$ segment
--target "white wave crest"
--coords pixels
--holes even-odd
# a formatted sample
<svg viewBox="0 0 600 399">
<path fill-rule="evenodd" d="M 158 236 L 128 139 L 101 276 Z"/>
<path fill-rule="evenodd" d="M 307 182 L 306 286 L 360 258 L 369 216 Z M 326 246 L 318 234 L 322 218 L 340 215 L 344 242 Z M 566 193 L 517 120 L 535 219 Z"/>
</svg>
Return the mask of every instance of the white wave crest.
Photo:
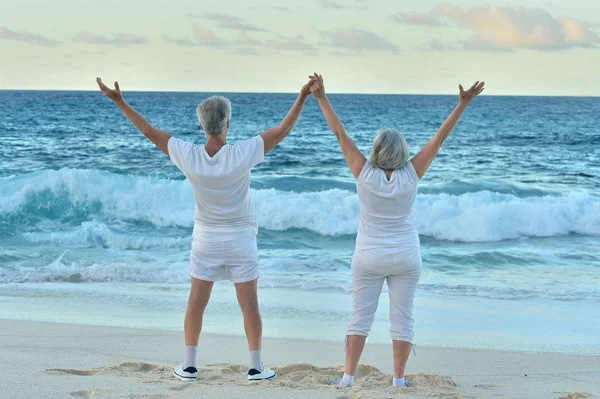
<svg viewBox="0 0 600 399">
<path fill-rule="evenodd" d="M 185 181 L 132 177 L 91 170 L 61 170 L 41 172 L 25 176 L 0 179 L 0 216 L 36 215 L 41 219 L 53 219 L 62 221 L 75 215 L 81 219 L 78 223 L 97 219 L 103 223 L 118 221 L 150 223 L 158 227 L 192 227 L 194 201 L 190 185 Z M 414 218 L 419 234 L 443 240 L 470 242 L 495 241 L 525 237 L 544 237 L 577 234 L 599 236 L 600 232 L 600 198 L 586 192 L 574 192 L 557 196 L 544 196 L 520 198 L 515 195 L 481 191 L 458 195 L 440 194 L 418 194 Z M 359 218 L 359 209 L 356 194 L 345 190 L 333 189 L 317 192 L 291 192 L 272 189 L 252 190 L 253 202 L 261 227 L 269 230 L 306 229 L 322 235 L 356 234 Z"/>
</svg>

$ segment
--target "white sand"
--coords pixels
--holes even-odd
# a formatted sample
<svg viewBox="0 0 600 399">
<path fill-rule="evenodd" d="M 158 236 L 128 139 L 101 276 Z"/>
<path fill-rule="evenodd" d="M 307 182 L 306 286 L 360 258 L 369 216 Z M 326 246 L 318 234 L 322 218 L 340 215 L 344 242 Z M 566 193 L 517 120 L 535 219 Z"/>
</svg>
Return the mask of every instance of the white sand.
<svg viewBox="0 0 600 399">
<path fill-rule="evenodd" d="M 450 398 L 528 398 L 583 399 L 600 398 L 600 357 L 574 356 L 555 354 L 534 354 L 456 349 L 417 348 L 417 356 L 409 360 L 408 374 L 415 384 L 414 388 L 403 390 L 391 388 L 391 345 L 367 345 L 353 388 L 344 390 L 327 386 L 330 378 L 341 376 L 343 357 L 343 343 L 293 340 L 265 339 L 263 353 L 264 361 L 281 374 L 276 380 L 250 385 L 246 380 L 247 349 L 245 338 L 215 335 L 202 335 L 199 351 L 201 370 L 198 382 L 186 383 L 171 378 L 172 367 L 182 359 L 182 333 L 176 332 L 0 320 L 0 361 L 3 367 L 0 382 L 0 398 L 220 398 L 420 398 L 425 397 Z"/>
</svg>

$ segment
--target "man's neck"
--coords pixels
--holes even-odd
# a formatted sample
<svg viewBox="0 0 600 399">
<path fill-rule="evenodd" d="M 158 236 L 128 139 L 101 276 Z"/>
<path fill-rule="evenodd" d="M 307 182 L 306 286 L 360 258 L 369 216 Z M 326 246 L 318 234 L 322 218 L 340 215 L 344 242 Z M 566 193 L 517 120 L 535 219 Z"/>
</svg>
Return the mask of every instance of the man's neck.
<svg viewBox="0 0 600 399">
<path fill-rule="evenodd" d="M 224 133 L 223 135 L 215 136 L 207 136 L 207 142 L 205 146 L 205 148 L 209 156 L 214 156 L 221 148 L 227 144 L 226 140 L 226 136 Z"/>
</svg>

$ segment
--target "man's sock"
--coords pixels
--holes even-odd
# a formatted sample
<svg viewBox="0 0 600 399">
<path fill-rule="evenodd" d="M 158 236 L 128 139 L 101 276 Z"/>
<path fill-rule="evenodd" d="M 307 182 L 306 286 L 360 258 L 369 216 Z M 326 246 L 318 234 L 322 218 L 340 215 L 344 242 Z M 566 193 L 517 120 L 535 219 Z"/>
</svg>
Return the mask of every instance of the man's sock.
<svg viewBox="0 0 600 399">
<path fill-rule="evenodd" d="M 250 359 L 250 367 L 251 369 L 255 369 L 261 372 L 265 369 L 264 368 L 262 361 L 261 354 L 261 350 L 251 350 L 249 351 Z"/>
<path fill-rule="evenodd" d="M 185 360 L 183 364 L 183 368 L 184 370 L 189 367 L 193 367 L 197 368 L 196 356 L 197 354 L 197 346 L 187 346 L 186 344 L 186 356 Z"/>
<path fill-rule="evenodd" d="M 400 387 L 405 387 L 405 381 L 404 377 L 399 378 L 393 377 L 393 386 Z"/>
</svg>

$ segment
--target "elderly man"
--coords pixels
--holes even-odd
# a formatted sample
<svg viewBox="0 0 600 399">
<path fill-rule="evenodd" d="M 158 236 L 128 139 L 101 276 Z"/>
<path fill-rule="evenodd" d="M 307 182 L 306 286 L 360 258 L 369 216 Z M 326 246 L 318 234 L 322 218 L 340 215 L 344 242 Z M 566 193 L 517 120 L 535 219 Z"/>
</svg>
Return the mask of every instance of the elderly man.
<svg viewBox="0 0 600 399">
<path fill-rule="evenodd" d="M 183 381 L 195 380 L 198 373 L 196 357 L 198 341 L 201 330 L 204 311 L 209 300 L 214 281 L 231 280 L 235 285 L 238 301 L 244 317 L 244 325 L 250 353 L 249 381 L 259 381 L 276 377 L 276 373 L 263 366 L 261 357 L 262 323 L 257 300 L 258 258 L 256 239 L 258 225 L 249 193 L 251 169 L 262 161 L 266 155 L 291 132 L 310 93 L 311 79 L 301 90 L 294 104 L 279 126 L 272 128 L 253 138 L 231 145 L 227 143 L 227 134 L 230 127 L 231 107 L 229 100 L 223 97 L 210 97 L 201 102 L 197 109 L 200 126 L 208 138 L 204 147 L 182 141 L 154 127 L 124 101 L 117 81 L 113 90 L 108 87 L 97 77 L 97 82 L 103 94 L 110 98 L 129 120 L 136 127 L 171 159 L 174 165 L 180 169 L 192 186 L 196 203 L 194 220 L 193 239 L 190 261 L 191 290 L 184 324 L 186 352 L 185 362 L 174 369 L 173 375 Z"/>
</svg>

